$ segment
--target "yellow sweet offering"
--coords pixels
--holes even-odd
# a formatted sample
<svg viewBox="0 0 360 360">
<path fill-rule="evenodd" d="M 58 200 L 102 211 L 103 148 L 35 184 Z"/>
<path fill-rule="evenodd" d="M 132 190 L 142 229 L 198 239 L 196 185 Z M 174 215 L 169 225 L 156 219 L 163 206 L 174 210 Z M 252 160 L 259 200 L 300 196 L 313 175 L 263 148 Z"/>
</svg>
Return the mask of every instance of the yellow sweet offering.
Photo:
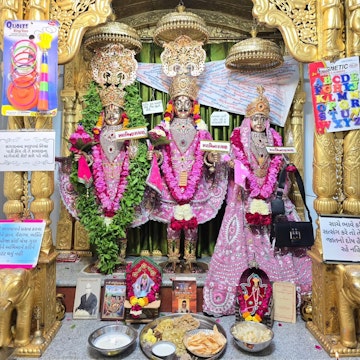
<svg viewBox="0 0 360 360">
<path fill-rule="evenodd" d="M 154 334 L 152 329 L 149 329 L 145 334 L 143 338 L 145 342 L 153 343 L 157 342 L 157 339 Z"/>
</svg>

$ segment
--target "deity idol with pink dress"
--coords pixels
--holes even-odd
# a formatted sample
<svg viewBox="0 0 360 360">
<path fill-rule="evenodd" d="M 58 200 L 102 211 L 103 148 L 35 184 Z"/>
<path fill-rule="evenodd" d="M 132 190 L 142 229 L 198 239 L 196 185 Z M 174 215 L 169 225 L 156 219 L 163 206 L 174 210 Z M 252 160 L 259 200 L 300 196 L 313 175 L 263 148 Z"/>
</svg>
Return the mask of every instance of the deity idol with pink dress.
<svg viewBox="0 0 360 360">
<path fill-rule="evenodd" d="M 282 146 L 282 140 L 280 134 L 270 127 L 269 117 L 270 107 L 268 100 L 263 94 L 264 88 L 258 87 L 259 97 L 248 105 L 245 117 L 240 127 L 234 129 L 230 139 L 231 144 L 230 167 L 234 168 L 233 175 L 229 174 L 229 183 L 226 208 L 214 252 L 210 264 L 203 291 L 203 311 L 209 315 L 218 316 L 234 314 L 237 289 L 241 274 L 249 267 L 249 263 L 255 260 L 271 281 L 284 281 L 296 284 L 298 295 L 311 291 L 312 277 L 311 261 L 306 252 L 307 248 L 279 249 L 272 246 L 270 232 L 272 219 L 270 202 L 275 196 L 279 173 L 283 165 L 283 155 L 269 155 L 266 146 Z M 290 184 L 288 178 L 284 193 L 285 213 L 288 219 L 294 221 L 301 221 L 294 206 L 287 196 Z"/>
<path fill-rule="evenodd" d="M 184 254 L 185 264 L 191 268 L 196 261 L 196 251 L 198 231 L 198 225 L 208 221 L 216 216 L 225 198 L 227 185 L 227 174 L 226 167 L 218 161 L 217 154 L 204 151 L 200 148 L 202 141 L 208 141 L 213 139 L 205 123 L 200 117 L 200 107 L 196 100 L 198 90 L 195 78 L 188 75 L 182 74 L 174 77 L 169 92 L 171 99 L 168 103 L 163 122 L 149 132 L 149 136 L 154 146 L 151 156 L 156 156 L 157 161 L 153 161 L 148 184 L 157 191 L 150 219 L 168 224 L 167 229 L 168 259 L 173 265 L 174 271 L 180 260 L 180 242 L 182 231 L 184 235 Z"/>
</svg>

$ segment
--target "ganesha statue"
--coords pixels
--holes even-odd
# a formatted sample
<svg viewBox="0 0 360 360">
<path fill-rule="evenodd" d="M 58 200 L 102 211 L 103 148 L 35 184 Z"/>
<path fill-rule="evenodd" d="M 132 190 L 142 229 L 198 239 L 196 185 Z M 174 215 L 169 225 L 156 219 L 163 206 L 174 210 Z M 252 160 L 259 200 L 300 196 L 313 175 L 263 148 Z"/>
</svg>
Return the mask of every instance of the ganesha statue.
<svg viewBox="0 0 360 360">
<path fill-rule="evenodd" d="M 34 298 L 33 293 L 33 284 L 31 271 L 23 269 L 2 269 L 0 272 L 0 348 L 11 346 L 13 341 L 14 347 L 26 346 L 30 341 L 31 324 Z M 12 323 L 14 313 L 16 316 L 15 324 Z"/>
<path fill-rule="evenodd" d="M 357 338 L 356 319 L 355 314 L 360 308 L 360 265 L 337 265 L 336 269 L 337 301 L 340 332 L 340 341 L 342 345 L 348 348 L 357 348 L 358 343 Z"/>
</svg>

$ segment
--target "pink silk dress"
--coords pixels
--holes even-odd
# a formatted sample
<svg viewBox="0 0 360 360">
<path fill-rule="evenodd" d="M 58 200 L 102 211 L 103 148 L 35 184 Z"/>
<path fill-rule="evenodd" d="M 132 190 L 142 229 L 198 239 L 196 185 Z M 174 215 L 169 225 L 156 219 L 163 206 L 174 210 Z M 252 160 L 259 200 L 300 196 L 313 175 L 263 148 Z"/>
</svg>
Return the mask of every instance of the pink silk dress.
<svg viewBox="0 0 360 360">
<path fill-rule="evenodd" d="M 274 249 L 271 243 L 269 226 L 249 226 L 246 221 L 245 216 L 246 211 L 252 198 L 249 196 L 251 189 L 245 190 L 231 179 L 229 183 L 226 208 L 222 223 L 203 289 L 203 312 L 209 315 L 220 316 L 234 314 L 237 289 L 241 275 L 249 266 L 250 262 L 254 260 L 259 264 L 259 268 L 266 272 L 271 282 L 278 281 L 284 281 L 296 284 L 298 295 L 310 291 L 312 280 L 311 260 L 306 253 L 306 249 L 302 248 L 287 250 Z M 234 129 L 233 134 L 240 134 L 245 151 L 250 152 L 250 130 L 249 120 L 245 119 L 240 128 Z M 290 200 L 286 197 L 284 201 L 286 214 L 289 220 L 300 221 L 299 216 Z M 273 134 L 268 127 L 267 132 L 268 142 L 272 141 Z M 265 200 L 269 203 L 273 196 Z M 252 164 L 253 160 L 249 161 L 255 168 L 257 164 Z"/>
</svg>

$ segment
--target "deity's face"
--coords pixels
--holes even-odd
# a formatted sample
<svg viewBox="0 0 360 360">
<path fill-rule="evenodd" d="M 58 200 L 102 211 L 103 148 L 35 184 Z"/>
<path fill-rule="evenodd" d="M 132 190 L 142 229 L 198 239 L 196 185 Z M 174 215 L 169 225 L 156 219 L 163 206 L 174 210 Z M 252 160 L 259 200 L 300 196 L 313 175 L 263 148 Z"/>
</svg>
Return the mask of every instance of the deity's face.
<svg viewBox="0 0 360 360">
<path fill-rule="evenodd" d="M 121 116 L 123 112 L 123 109 L 120 107 L 114 104 L 109 104 L 111 105 L 106 106 L 104 110 L 105 117 L 105 121 L 107 125 L 119 125 L 121 121 Z"/>
<path fill-rule="evenodd" d="M 261 114 L 254 114 L 254 115 L 250 117 L 251 129 L 256 132 L 261 132 L 265 131 L 266 127 L 266 122 L 267 118 L 265 115 Z"/>
<path fill-rule="evenodd" d="M 175 115 L 179 118 L 188 118 L 191 112 L 193 105 L 193 103 L 191 99 L 187 96 L 182 95 L 175 98 L 174 103 L 174 107 Z"/>
</svg>

